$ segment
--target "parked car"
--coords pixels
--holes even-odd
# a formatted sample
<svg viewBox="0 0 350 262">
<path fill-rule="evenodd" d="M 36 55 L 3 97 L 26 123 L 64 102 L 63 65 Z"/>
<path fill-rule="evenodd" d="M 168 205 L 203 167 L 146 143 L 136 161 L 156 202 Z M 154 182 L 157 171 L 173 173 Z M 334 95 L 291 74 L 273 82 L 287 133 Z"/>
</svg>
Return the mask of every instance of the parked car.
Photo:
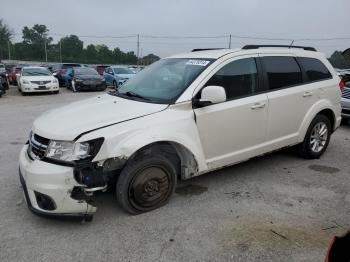
<svg viewBox="0 0 350 262">
<path fill-rule="evenodd" d="M 0 65 L 0 81 L 4 89 L 8 89 L 9 87 L 8 79 L 8 75 L 6 71 L 5 67 L 1 67 Z"/>
<path fill-rule="evenodd" d="M 96 65 L 92 67 L 95 69 L 101 76 L 103 76 L 105 69 L 109 67 L 108 65 Z"/>
<path fill-rule="evenodd" d="M 68 68 L 65 73 L 63 77 L 65 79 L 67 88 L 72 89 L 72 91 L 76 92 L 77 91 L 94 91 L 92 90 L 102 91 L 106 89 L 106 85 L 104 77 L 100 76 L 96 70 L 92 68 L 84 67 L 76 67 L 72 68 Z"/>
<path fill-rule="evenodd" d="M 344 88 L 342 92 L 341 104 L 342 106 L 342 116 L 345 121 L 349 121 L 350 119 L 350 69 L 344 70 L 345 69 L 341 70 L 337 70 L 339 77 L 343 80 L 343 84 Z"/>
<path fill-rule="evenodd" d="M 6 90 L 1 81 L 0 82 L 0 99 L 2 96 L 3 95 L 6 93 Z"/>
<path fill-rule="evenodd" d="M 133 77 L 135 74 L 134 72 L 127 67 L 125 66 L 112 66 L 105 69 L 104 75 L 106 82 L 106 84 L 111 86 L 111 85 L 116 89 L 125 83 L 128 79 Z"/>
<path fill-rule="evenodd" d="M 82 65 L 77 63 L 61 63 L 59 64 L 55 64 L 51 66 L 51 70 L 54 76 L 58 79 L 59 83 L 59 86 L 64 87 L 66 87 L 66 83 L 67 83 L 63 77 L 63 76 L 68 68 L 77 67 L 82 67 Z"/>
<path fill-rule="evenodd" d="M 9 83 L 13 85 L 17 85 L 17 74 L 21 71 L 22 67 L 23 66 L 15 66 L 11 68 L 11 70 L 8 75 L 8 79 Z"/>
<path fill-rule="evenodd" d="M 28 142 L 22 149 L 19 159 L 20 178 L 29 208 L 35 213 L 43 215 L 68 215 L 90 219 L 96 208 L 90 201 L 94 192 L 104 190 L 116 181 L 116 198 L 122 208 L 133 215 L 153 210 L 166 204 L 174 191 L 178 179 L 184 180 L 247 160 L 285 147 L 296 146 L 301 157 L 311 159 L 321 157 L 326 150 L 332 133 L 339 127 L 341 120 L 340 98 L 341 94 L 340 78 L 326 58 L 313 48 L 284 46 L 267 48 L 263 46 L 245 46 L 244 48 L 200 51 L 174 56 L 155 62 L 122 85 L 118 90 L 56 109 L 42 115 L 34 121 Z"/>
<path fill-rule="evenodd" d="M 24 95 L 28 93 L 48 92 L 52 92 L 55 94 L 59 94 L 59 88 L 58 81 L 47 68 L 43 67 L 23 67 L 18 75 L 17 73 L 18 90 Z"/>
</svg>

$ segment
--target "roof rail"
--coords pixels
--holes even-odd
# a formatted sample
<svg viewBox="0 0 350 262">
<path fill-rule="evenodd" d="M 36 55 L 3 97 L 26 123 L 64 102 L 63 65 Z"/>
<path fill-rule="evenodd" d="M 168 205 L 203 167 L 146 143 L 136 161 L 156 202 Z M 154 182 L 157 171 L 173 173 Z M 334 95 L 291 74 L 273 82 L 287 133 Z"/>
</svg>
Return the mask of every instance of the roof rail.
<svg viewBox="0 0 350 262">
<path fill-rule="evenodd" d="M 267 47 L 275 47 L 292 48 L 298 48 L 303 49 L 309 51 L 318 51 L 313 47 L 302 46 L 286 45 L 246 45 L 241 49 L 255 49 Z"/>
<path fill-rule="evenodd" d="M 225 48 L 197 48 L 190 51 L 193 52 L 202 51 L 215 50 L 220 50 Z"/>
</svg>

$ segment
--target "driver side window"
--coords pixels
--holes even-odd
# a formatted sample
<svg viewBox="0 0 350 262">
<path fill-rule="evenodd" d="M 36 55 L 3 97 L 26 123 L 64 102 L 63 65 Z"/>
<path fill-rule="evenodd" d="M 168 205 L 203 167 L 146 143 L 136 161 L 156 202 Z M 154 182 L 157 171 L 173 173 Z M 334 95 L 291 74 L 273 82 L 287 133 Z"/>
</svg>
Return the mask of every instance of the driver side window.
<svg viewBox="0 0 350 262">
<path fill-rule="evenodd" d="M 237 98 L 249 96 L 255 93 L 259 92 L 258 87 L 258 76 L 256 63 L 254 58 L 243 58 L 245 59 L 236 60 L 224 66 L 215 73 L 208 81 L 205 86 L 210 86 L 212 85 L 221 86 L 225 89 L 226 93 L 227 101 L 232 100 Z"/>
</svg>

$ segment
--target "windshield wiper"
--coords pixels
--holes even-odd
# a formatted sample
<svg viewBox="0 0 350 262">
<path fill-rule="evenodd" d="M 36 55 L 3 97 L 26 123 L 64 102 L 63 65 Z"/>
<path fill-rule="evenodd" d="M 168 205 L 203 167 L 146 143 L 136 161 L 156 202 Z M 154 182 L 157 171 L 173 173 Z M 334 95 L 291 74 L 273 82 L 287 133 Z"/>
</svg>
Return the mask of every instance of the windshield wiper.
<svg viewBox="0 0 350 262">
<path fill-rule="evenodd" d="M 129 97 L 133 97 L 138 98 L 145 100 L 151 100 L 149 99 L 144 97 L 138 94 L 131 91 L 128 91 L 124 93 L 120 93 L 119 91 L 119 94 L 125 95 Z"/>
</svg>

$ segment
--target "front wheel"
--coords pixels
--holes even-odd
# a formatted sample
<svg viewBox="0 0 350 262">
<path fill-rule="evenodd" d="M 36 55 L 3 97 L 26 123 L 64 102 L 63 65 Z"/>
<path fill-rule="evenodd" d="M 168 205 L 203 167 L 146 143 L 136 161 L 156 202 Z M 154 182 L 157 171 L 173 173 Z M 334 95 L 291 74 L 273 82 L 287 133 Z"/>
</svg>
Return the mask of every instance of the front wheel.
<svg viewBox="0 0 350 262">
<path fill-rule="evenodd" d="M 299 146 L 299 154 L 303 157 L 307 159 L 312 159 L 319 158 L 326 150 L 328 146 L 330 140 L 331 132 L 331 124 L 329 119 L 324 115 L 317 115 L 313 120 L 310 125 L 308 129 L 303 142 Z"/>
<path fill-rule="evenodd" d="M 176 169 L 173 163 L 162 155 L 157 155 L 151 156 L 141 156 L 128 162 L 120 175 L 117 183 L 116 192 L 117 198 L 120 205 L 126 212 L 133 214 L 138 214 L 150 211 L 159 208 L 167 203 L 175 189 L 177 180 Z"/>
</svg>

